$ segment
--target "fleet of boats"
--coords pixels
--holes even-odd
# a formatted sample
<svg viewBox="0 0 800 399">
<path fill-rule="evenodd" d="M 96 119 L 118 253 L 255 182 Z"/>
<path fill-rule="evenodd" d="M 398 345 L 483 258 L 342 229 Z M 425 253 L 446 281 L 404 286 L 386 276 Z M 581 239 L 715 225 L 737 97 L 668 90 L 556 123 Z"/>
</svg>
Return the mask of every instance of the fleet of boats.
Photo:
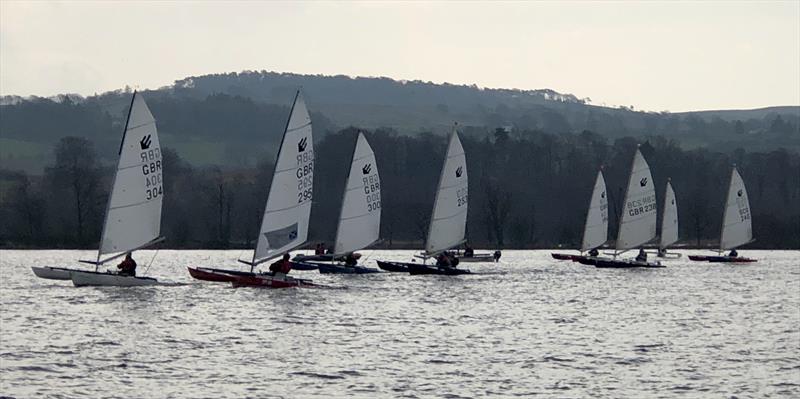
<svg viewBox="0 0 800 399">
<path fill-rule="evenodd" d="M 198 280 L 229 283 L 236 287 L 280 288 L 317 286 L 311 280 L 289 277 L 288 270 L 317 270 L 321 273 L 354 274 L 378 273 L 382 271 L 358 264 L 358 251 L 370 247 L 380 240 L 381 185 L 376 158 L 365 136 L 360 133 L 357 138 L 344 191 L 333 252 L 289 258 L 289 253 L 307 243 L 313 194 L 314 154 L 311 120 L 303 96 L 297 91 L 282 138 L 255 248 L 249 260 L 238 259 L 249 270 L 204 266 L 188 266 L 189 275 Z M 163 240 L 160 234 L 161 213 L 164 193 L 162 182 L 162 159 L 155 120 L 141 95 L 134 92 L 120 146 L 118 163 L 111 190 L 96 260 L 79 260 L 95 268 L 72 268 L 56 266 L 38 266 L 32 268 L 36 276 L 46 279 L 71 280 L 75 286 L 137 286 L 162 284 L 154 278 L 134 275 L 121 264 L 122 270 L 99 271 L 100 267 L 133 251 L 149 247 Z M 656 239 L 657 211 L 656 193 L 649 165 L 637 147 L 633 158 L 613 252 L 599 254 L 608 241 L 608 195 L 602 169 L 598 171 L 588 208 L 579 254 L 553 253 L 553 258 L 604 268 L 664 268 L 661 260 L 648 262 L 645 247 Z M 377 260 L 378 267 L 386 272 L 401 272 L 416 275 L 452 275 L 471 274 L 470 270 L 457 267 L 460 262 L 498 262 L 501 252 L 476 254 L 470 248 L 457 252 L 465 242 L 469 192 L 466 155 L 455 127 L 450 137 L 437 188 L 424 251 L 409 262 Z M 692 261 L 741 263 L 756 260 L 738 256 L 735 249 L 753 241 L 750 208 L 744 183 L 735 166 L 731 175 L 717 256 L 690 255 Z M 660 237 L 656 245 L 658 258 L 665 259 L 680 257 L 666 250 L 678 241 L 678 215 L 675 194 L 668 179 L 662 211 Z M 625 252 L 636 249 L 640 251 L 634 260 L 620 258 Z M 275 259 L 280 259 L 264 271 L 256 268 Z"/>
</svg>

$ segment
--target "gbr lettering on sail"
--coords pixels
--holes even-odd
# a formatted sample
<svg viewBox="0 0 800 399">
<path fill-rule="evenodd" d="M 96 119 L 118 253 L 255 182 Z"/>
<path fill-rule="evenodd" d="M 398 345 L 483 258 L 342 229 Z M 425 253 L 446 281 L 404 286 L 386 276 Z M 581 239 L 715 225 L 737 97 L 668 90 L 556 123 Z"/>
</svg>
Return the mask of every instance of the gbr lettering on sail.
<svg viewBox="0 0 800 399">
<path fill-rule="evenodd" d="M 145 186 L 145 199 L 148 201 L 155 199 L 163 195 L 162 176 L 162 159 L 159 147 L 151 148 L 151 135 L 147 134 L 141 139 L 140 144 L 141 151 L 139 155 L 141 166 L 141 171 L 146 183 Z"/>
</svg>

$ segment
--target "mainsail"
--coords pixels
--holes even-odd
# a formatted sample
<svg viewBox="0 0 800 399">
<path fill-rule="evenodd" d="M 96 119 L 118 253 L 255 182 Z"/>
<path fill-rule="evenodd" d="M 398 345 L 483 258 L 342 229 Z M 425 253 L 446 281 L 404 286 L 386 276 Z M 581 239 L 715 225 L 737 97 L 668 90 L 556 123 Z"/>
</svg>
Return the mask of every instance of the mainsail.
<svg viewBox="0 0 800 399">
<path fill-rule="evenodd" d="M 378 240 L 380 232 L 381 204 L 380 181 L 375 156 L 363 133 L 359 133 L 353 155 L 349 174 L 344 193 L 334 249 L 336 254 L 346 254 L 366 247 Z"/>
<path fill-rule="evenodd" d="M 678 214 L 675 194 L 670 181 L 668 181 L 666 186 L 664 208 L 662 214 L 662 218 L 661 237 L 659 247 L 661 249 L 665 249 L 674 243 L 678 241 Z"/>
<path fill-rule="evenodd" d="M 119 152 L 119 158 L 109 200 L 99 248 L 98 259 L 103 254 L 128 252 L 142 247 L 160 237 L 161 214 L 164 191 L 162 185 L 162 156 L 155 121 L 142 96 L 134 92 Z"/>
<path fill-rule="evenodd" d="M 608 201 L 606 191 L 606 186 L 602 172 L 599 170 L 596 180 L 588 209 L 581 248 L 581 252 L 596 248 L 600 246 L 607 241 L 608 221 Z"/>
<path fill-rule="evenodd" d="M 616 250 L 622 251 L 637 247 L 652 240 L 656 235 L 657 212 L 656 207 L 656 197 L 649 166 L 637 147 L 633 160 L 631 171 L 624 201 L 618 236 L 616 243 Z"/>
<path fill-rule="evenodd" d="M 468 181 L 466 160 L 464 151 L 455 128 L 450 137 L 447 153 L 440 177 L 431 221 L 425 248 L 426 254 L 431 255 L 447 250 L 464 242 L 466 225 L 468 202 Z"/>
<path fill-rule="evenodd" d="M 253 264 L 259 263 L 289 251 L 303 244 L 307 237 L 313 193 L 313 180 L 314 156 L 311 120 L 305 103 L 299 91 L 295 98 L 281 144 L 253 258 Z"/>
<path fill-rule="evenodd" d="M 735 166 L 734 165 L 732 173 L 724 213 L 720 244 L 721 251 L 738 247 L 752 241 L 752 223 L 747 192 L 744 183 Z"/>
</svg>

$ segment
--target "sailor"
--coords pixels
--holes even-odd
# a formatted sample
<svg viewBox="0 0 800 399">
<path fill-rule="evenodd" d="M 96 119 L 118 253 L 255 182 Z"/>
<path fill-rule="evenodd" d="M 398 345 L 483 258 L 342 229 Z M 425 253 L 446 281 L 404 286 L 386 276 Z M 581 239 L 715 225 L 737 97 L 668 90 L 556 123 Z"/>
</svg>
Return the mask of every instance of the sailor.
<svg viewBox="0 0 800 399">
<path fill-rule="evenodd" d="M 273 277 L 281 279 L 285 279 L 287 274 L 291 271 L 291 265 L 289 253 L 285 253 L 281 259 L 275 262 L 270 265 L 269 270 L 273 272 Z"/>
<path fill-rule="evenodd" d="M 728 256 L 731 257 L 738 257 L 738 254 L 736 250 L 734 249 L 732 249 L 729 254 Z"/>
<path fill-rule="evenodd" d="M 657 256 L 660 257 L 665 257 L 667 253 L 667 250 L 664 248 L 660 248 L 659 247 Z"/>
<path fill-rule="evenodd" d="M 324 247 L 324 243 L 317 243 L 315 247 L 315 255 L 323 255 L 325 252 Z"/>
<path fill-rule="evenodd" d="M 357 264 L 357 260 L 353 253 L 348 253 L 345 258 L 345 266 L 350 267 L 355 267 Z"/>
<path fill-rule="evenodd" d="M 588 253 L 589 256 L 593 257 L 597 257 L 599 254 L 599 250 L 598 252 L 597 248 L 592 248 Z"/>
<path fill-rule="evenodd" d="M 493 254 L 494 262 L 498 262 L 501 256 L 501 252 L 500 250 L 496 250 Z"/>
<path fill-rule="evenodd" d="M 646 262 L 647 260 L 647 255 L 643 248 L 640 248 L 639 252 L 635 259 L 638 262 Z"/>
<path fill-rule="evenodd" d="M 135 271 L 138 264 L 133 260 L 131 252 L 128 252 L 125 257 L 125 259 L 117 266 L 120 270 L 118 274 L 128 276 L 135 276 Z"/>
<path fill-rule="evenodd" d="M 453 266 L 452 265 L 451 259 L 448 253 L 447 252 L 443 252 L 437 257 L 437 261 L 436 265 L 439 267 L 445 267 L 449 268 Z"/>
<path fill-rule="evenodd" d="M 474 255 L 474 250 L 467 244 L 465 244 L 464 255 L 464 257 L 473 257 Z"/>
</svg>

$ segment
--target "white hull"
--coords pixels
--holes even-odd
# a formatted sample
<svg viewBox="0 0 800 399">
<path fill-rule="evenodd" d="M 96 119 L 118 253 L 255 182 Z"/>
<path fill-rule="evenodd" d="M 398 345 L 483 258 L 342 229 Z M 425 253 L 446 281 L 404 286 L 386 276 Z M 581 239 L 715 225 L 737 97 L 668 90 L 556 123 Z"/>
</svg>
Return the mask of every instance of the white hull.
<svg viewBox="0 0 800 399">
<path fill-rule="evenodd" d="M 76 269 L 72 269 L 53 267 L 45 266 L 43 267 L 32 267 L 33 272 L 37 277 L 45 279 L 60 280 L 71 280 L 70 273 L 72 271 L 80 271 Z"/>
<path fill-rule="evenodd" d="M 73 271 L 70 273 L 73 284 L 77 287 L 86 286 L 120 286 L 124 287 L 133 286 L 142 286 L 157 285 L 158 281 L 155 278 L 127 276 L 111 273 L 88 272 L 82 271 Z"/>
<path fill-rule="evenodd" d="M 456 255 L 460 262 L 495 262 L 493 254 L 476 254 L 471 257 L 466 257 L 462 255 Z"/>
</svg>

